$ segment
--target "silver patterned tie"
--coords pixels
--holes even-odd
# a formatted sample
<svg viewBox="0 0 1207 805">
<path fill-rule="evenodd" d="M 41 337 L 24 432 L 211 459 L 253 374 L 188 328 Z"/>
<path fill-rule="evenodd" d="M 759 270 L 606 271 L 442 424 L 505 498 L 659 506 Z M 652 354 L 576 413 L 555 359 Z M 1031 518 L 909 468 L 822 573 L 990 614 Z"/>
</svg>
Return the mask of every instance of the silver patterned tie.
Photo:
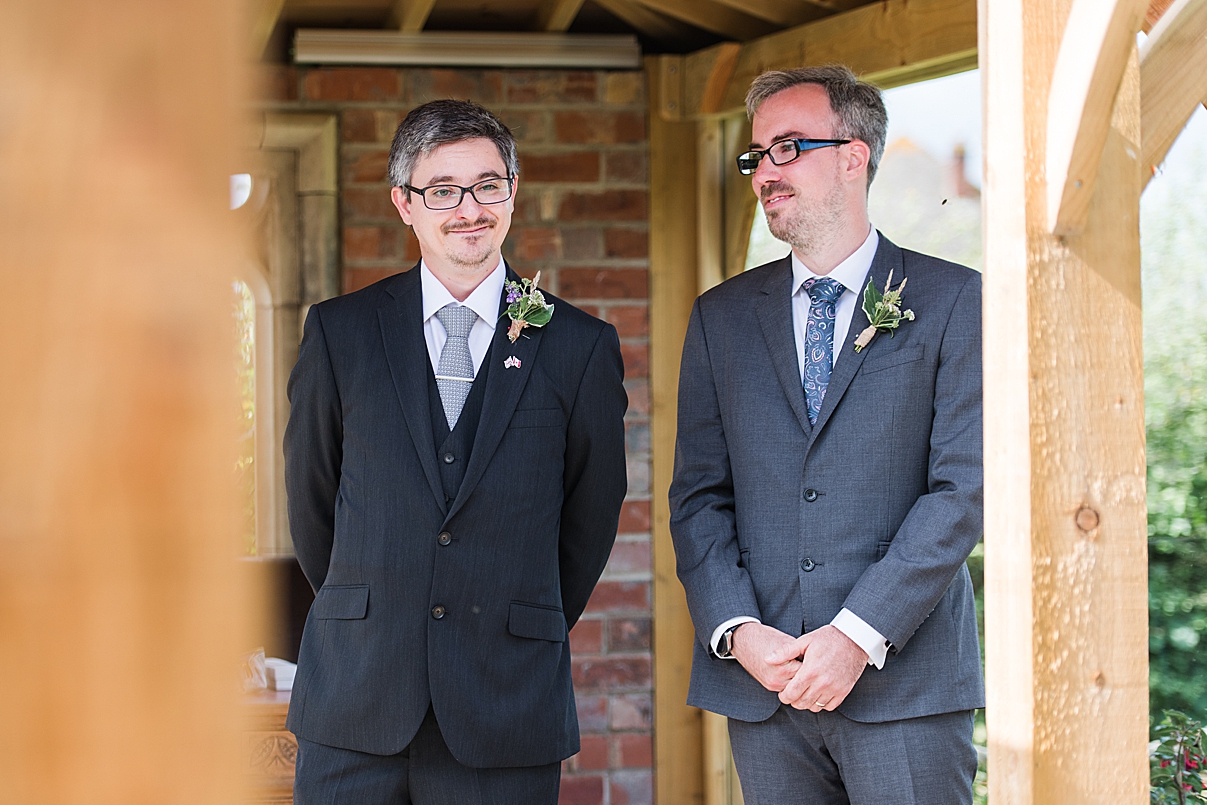
<svg viewBox="0 0 1207 805">
<path fill-rule="evenodd" d="M 468 343 L 468 336 L 477 318 L 476 313 L 469 307 L 450 304 L 437 311 L 436 316 L 444 327 L 447 337 L 440 356 L 436 374 L 436 380 L 447 422 L 450 430 L 454 428 L 470 391 L 474 378 L 474 366 Z"/>
</svg>

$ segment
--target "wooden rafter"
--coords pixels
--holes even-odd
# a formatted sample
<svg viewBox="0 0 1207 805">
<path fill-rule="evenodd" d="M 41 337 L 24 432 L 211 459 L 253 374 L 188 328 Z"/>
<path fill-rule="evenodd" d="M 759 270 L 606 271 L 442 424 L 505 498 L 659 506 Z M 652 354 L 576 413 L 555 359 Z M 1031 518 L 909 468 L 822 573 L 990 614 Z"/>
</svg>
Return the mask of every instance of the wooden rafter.
<svg viewBox="0 0 1207 805">
<path fill-rule="evenodd" d="M 640 5 L 693 26 L 727 37 L 744 41 L 765 35 L 774 30 L 775 26 L 725 5 L 721 5 L 711 0 L 636 0 Z"/>
<path fill-rule="evenodd" d="M 388 26 L 405 33 L 414 33 L 422 31 L 435 4 L 436 0 L 395 0 L 389 20 Z"/>
<path fill-rule="evenodd" d="M 583 4 L 584 0 L 544 0 L 537 11 L 536 26 L 538 30 L 550 32 L 563 32 L 567 31 L 577 15 Z"/>
<path fill-rule="evenodd" d="M 717 0 L 717 2 L 746 14 L 781 27 L 788 27 L 800 25 L 831 13 L 819 5 L 812 3 L 796 2 L 796 0 Z"/>
<path fill-rule="evenodd" d="M 1156 25 L 1140 50 L 1142 163 L 1147 169 L 1142 180 L 1147 184 L 1200 101 L 1207 99 L 1207 0 L 1176 0 Z"/>
<path fill-rule="evenodd" d="M 1150 33 L 1153 28 L 1172 4 L 1174 0 L 1151 0 L 1146 11 L 1145 18 L 1142 29 L 1146 34 Z"/>
<path fill-rule="evenodd" d="M 280 16 L 285 0 L 262 0 L 256 8 L 253 20 L 250 48 L 252 57 L 256 59 L 260 58 Z"/>
<path fill-rule="evenodd" d="M 652 11 L 634 0 L 595 0 L 595 3 L 640 33 L 653 39 L 674 38 L 683 34 L 686 27 L 684 24 Z"/>
<path fill-rule="evenodd" d="M 1113 104 L 1148 5 L 1146 0 L 1112 0 L 1106 8 L 1101 0 L 1074 0 L 1056 60 L 1048 102 L 1046 149 L 1047 209 L 1049 231 L 1063 235 L 1074 233 L 1084 225 L 1103 150 L 1110 130 Z"/>
</svg>

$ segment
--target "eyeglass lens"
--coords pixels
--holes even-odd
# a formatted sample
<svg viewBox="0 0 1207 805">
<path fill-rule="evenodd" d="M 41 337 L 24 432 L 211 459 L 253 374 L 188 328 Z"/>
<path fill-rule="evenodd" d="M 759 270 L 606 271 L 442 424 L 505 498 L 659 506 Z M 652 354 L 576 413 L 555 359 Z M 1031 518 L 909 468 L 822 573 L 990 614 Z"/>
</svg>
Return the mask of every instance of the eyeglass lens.
<svg viewBox="0 0 1207 805">
<path fill-rule="evenodd" d="M 468 190 L 478 204 L 487 205 L 502 203 L 511 197 L 511 181 L 506 178 L 491 178 L 477 183 L 467 188 L 454 185 L 434 185 L 423 189 L 424 204 L 430 209 L 437 210 L 453 209 L 461 203 L 465 191 Z"/>
</svg>

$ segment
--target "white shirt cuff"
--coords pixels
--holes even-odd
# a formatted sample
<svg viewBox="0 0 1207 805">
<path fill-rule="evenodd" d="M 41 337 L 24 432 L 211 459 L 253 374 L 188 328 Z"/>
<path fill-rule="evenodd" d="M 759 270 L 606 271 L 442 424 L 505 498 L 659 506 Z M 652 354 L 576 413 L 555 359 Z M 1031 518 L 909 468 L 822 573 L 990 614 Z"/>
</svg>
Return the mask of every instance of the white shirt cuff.
<svg viewBox="0 0 1207 805">
<path fill-rule="evenodd" d="M 882 669 L 887 655 L 888 642 L 884 636 L 847 608 L 843 608 L 832 620 L 831 624 L 864 650 L 868 657 L 868 664 L 873 665 L 878 669 Z"/>
<path fill-rule="evenodd" d="M 762 623 L 759 619 L 749 616 L 739 616 L 725 621 L 716 628 L 712 634 L 710 640 L 710 645 L 713 655 L 723 659 L 736 659 L 731 656 L 721 657 L 718 653 L 719 642 L 725 631 L 738 625 L 749 622 L 758 623 Z"/>
</svg>

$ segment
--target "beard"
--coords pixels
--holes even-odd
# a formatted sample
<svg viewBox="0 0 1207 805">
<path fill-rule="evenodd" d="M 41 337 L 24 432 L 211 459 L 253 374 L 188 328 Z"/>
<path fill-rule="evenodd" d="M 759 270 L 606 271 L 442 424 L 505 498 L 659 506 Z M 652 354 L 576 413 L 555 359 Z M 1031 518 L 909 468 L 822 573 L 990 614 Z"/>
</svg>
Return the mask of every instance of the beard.
<svg viewBox="0 0 1207 805">
<path fill-rule="evenodd" d="M 478 268 L 493 255 L 494 247 L 490 231 L 498 224 L 495 219 L 484 216 L 470 223 L 447 224 L 440 229 L 445 234 L 485 227 L 489 228 L 471 240 L 446 241 L 446 254 L 449 261 L 455 265 L 465 268 Z"/>
<path fill-rule="evenodd" d="M 774 237 L 790 245 L 799 253 L 806 254 L 811 253 L 829 243 L 841 228 L 844 216 L 844 201 L 840 183 L 835 181 L 825 195 L 817 202 L 805 203 L 793 185 L 785 182 L 777 182 L 762 188 L 760 196 L 763 203 L 770 197 L 783 192 L 794 192 L 795 207 L 785 210 L 773 210 L 766 214 L 769 230 Z"/>
</svg>

